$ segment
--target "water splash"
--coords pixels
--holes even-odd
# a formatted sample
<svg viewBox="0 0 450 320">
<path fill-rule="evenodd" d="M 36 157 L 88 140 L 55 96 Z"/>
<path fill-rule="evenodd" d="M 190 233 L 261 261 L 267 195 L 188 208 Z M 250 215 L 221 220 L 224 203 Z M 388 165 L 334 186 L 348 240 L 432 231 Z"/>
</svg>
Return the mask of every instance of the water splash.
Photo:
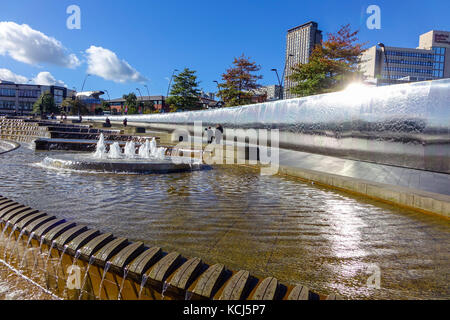
<svg viewBox="0 0 450 320">
<path fill-rule="evenodd" d="M 47 269 L 48 263 L 51 257 L 53 248 L 55 247 L 56 243 L 55 241 L 52 241 L 50 248 L 48 251 L 47 257 L 45 263 L 44 268 L 46 276 L 48 274 L 48 270 Z"/>
<path fill-rule="evenodd" d="M 102 133 L 97 144 L 96 151 L 94 155 L 94 158 L 98 159 L 102 159 L 106 158 L 107 154 L 106 150 L 106 146 L 104 137 L 103 133 Z"/>
<path fill-rule="evenodd" d="M 140 284 L 140 289 L 138 297 L 138 300 L 140 300 L 143 292 L 143 290 L 148 280 L 148 275 L 144 274 L 142 278 L 141 285 Z"/>
<path fill-rule="evenodd" d="M 84 275 L 82 286 L 80 288 L 80 293 L 78 299 L 79 300 L 81 300 L 83 293 L 84 288 L 86 284 L 87 278 L 87 276 L 89 272 L 91 265 L 94 263 L 95 259 L 93 256 L 90 259 Z"/>
<path fill-rule="evenodd" d="M 165 282 L 164 282 L 162 290 L 161 295 L 162 300 L 164 300 L 165 296 L 165 294 L 167 290 L 169 287 L 169 283 Z"/>
<path fill-rule="evenodd" d="M 3 256 L 3 260 L 7 261 L 6 260 L 7 252 L 12 236 L 15 232 L 17 228 L 17 226 L 15 225 L 12 230 L 5 245 L 5 247 Z"/>
<path fill-rule="evenodd" d="M 108 271 L 109 271 L 111 264 L 112 263 L 108 261 L 105 266 L 103 273 L 102 279 L 100 283 L 99 290 L 99 294 L 98 299 L 101 299 L 101 293 L 103 286 L 104 281 L 106 277 Z"/>
<path fill-rule="evenodd" d="M 126 159 L 132 159 L 136 158 L 136 145 L 134 141 L 130 141 L 126 143 L 124 150 L 124 154 Z"/>
<path fill-rule="evenodd" d="M 25 233 L 25 230 L 22 230 L 19 235 L 19 236 L 16 241 L 13 248 L 10 253 L 9 261 L 8 261 L 10 264 L 14 256 L 14 251 L 15 253 L 16 249 L 19 255 L 19 250 L 18 245 L 22 238 L 24 233 Z"/>
<path fill-rule="evenodd" d="M 63 258 L 68 248 L 68 245 L 65 245 L 61 254 L 60 258 L 56 267 L 56 278 L 58 284 L 59 277 L 58 272 L 61 267 Z"/>
<path fill-rule="evenodd" d="M 133 141 L 128 141 L 126 144 L 123 153 L 119 143 L 120 142 L 116 142 L 111 145 L 108 153 L 106 150 L 107 148 L 103 134 L 101 134 L 99 140 L 97 144 L 96 151 L 93 155 L 93 158 L 98 159 L 149 159 L 164 160 L 167 149 L 165 148 L 158 148 L 156 140 L 154 137 L 150 142 L 148 138 L 145 143 L 140 146 L 136 154 L 136 143 Z"/>
<path fill-rule="evenodd" d="M 138 153 L 139 157 L 143 159 L 149 159 L 151 155 L 151 144 L 149 140 L 147 139 L 145 143 L 141 145 L 141 146 Z"/>
<path fill-rule="evenodd" d="M 29 249 L 28 249 L 33 238 L 35 233 L 33 232 L 32 232 L 29 237 L 25 248 L 24 250 L 24 254 L 23 255 L 20 263 L 19 266 L 21 268 L 23 267 L 26 257 L 27 253 Z"/>
<path fill-rule="evenodd" d="M 2 240 L 6 231 L 9 226 L 10 222 L 8 221 L 5 225 L 5 226 L 2 231 L 2 233 L 0 239 L 1 240 Z"/>
<path fill-rule="evenodd" d="M 128 275 L 128 268 L 125 268 L 124 271 L 123 279 L 122 280 L 119 291 L 118 296 L 118 300 L 121 300 L 122 298 L 122 293 L 124 286 L 126 280 Z"/>
<path fill-rule="evenodd" d="M 81 255 L 81 249 L 79 250 L 77 250 L 74 256 L 72 263 L 71 270 L 75 270 L 74 269 L 77 264 L 78 260 Z M 64 287 L 63 296 L 64 298 L 67 297 L 68 286 L 67 285 Z"/>
<path fill-rule="evenodd" d="M 35 256 L 34 263 L 32 269 L 33 270 L 37 269 L 36 268 L 36 267 L 38 260 L 39 255 L 43 254 L 42 253 L 42 248 L 44 241 L 44 237 L 41 237 L 40 242 L 39 248 L 38 251 Z"/>
<path fill-rule="evenodd" d="M 109 159 L 119 159 L 123 158 L 123 156 L 121 148 L 118 142 L 116 142 L 111 145 L 110 150 L 108 156 Z"/>
<path fill-rule="evenodd" d="M 193 293 L 188 291 L 187 291 L 185 295 L 185 299 L 186 301 L 190 301 L 192 299 Z"/>
</svg>

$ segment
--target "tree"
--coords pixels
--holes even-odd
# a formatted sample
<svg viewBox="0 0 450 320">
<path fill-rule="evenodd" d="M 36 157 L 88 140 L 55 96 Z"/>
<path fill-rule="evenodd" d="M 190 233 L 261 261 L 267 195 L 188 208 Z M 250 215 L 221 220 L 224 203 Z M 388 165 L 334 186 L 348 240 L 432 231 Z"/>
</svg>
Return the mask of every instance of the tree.
<svg viewBox="0 0 450 320">
<path fill-rule="evenodd" d="M 154 102 L 152 101 L 145 101 L 143 104 L 143 112 L 144 114 L 148 114 L 152 113 L 156 111 Z"/>
<path fill-rule="evenodd" d="M 56 105 L 53 96 L 49 93 L 51 92 L 44 92 L 40 97 L 34 104 L 33 107 L 33 113 L 42 115 L 52 113 L 58 113 L 59 109 Z"/>
<path fill-rule="evenodd" d="M 106 101 L 102 101 L 102 107 L 101 107 L 103 111 L 111 111 L 111 107 L 110 103 Z"/>
<path fill-rule="evenodd" d="M 170 96 L 167 100 L 167 104 L 171 107 L 171 110 L 197 110 L 201 109 L 201 106 L 199 98 L 200 94 L 199 86 L 199 82 L 197 80 L 196 71 L 185 68 L 182 72 L 174 77 L 174 84 L 171 89 Z"/>
<path fill-rule="evenodd" d="M 80 114 L 81 115 L 85 115 L 89 114 L 89 111 L 86 105 L 81 101 L 77 99 L 67 98 L 62 102 L 62 107 L 69 109 L 69 114 L 72 115 L 76 115 Z"/>
<path fill-rule="evenodd" d="M 258 80 L 263 79 L 261 75 L 253 74 L 261 70 L 261 67 L 254 62 L 252 62 L 243 54 L 240 58 L 235 58 L 233 64 L 235 66 L 227 70 L 225 74 L 222 75 L 222 79 L 225 83 L 219 84 L 219 91 L 218 95 L 224 102 L 226 107 L 250 104 L 254 93 L 252 91 L 261 87 L 257 82 Z"/>
<path fill-rule="evenodd" d="M 307 64 L 299 64 L 292 69 L 293 73 L 289 78 L 297 84 L 289 91 L 300 96 L 305 96 L 336 91 L 343 89 L 351 82 L 356 80 L 361 77 L 358 66 L 363 49 L 364 44 L 357 43 L 359 31 L 351 31 L 350 24 L 342 27 L 336 34 L 328 34 L 328 40 L 321 45 L 316 46 L 313 51 Z"/>
<path fill-rule="evenodd" d="M 123 95 L 123 99 L 127 100 L 126 101 L 126 106 L 128 109 L 128 114 L 137 114 L 138 110 L 138 105 L 137 98 L 136 94 L 132 92 L 127 95 Z"/>
</svg>

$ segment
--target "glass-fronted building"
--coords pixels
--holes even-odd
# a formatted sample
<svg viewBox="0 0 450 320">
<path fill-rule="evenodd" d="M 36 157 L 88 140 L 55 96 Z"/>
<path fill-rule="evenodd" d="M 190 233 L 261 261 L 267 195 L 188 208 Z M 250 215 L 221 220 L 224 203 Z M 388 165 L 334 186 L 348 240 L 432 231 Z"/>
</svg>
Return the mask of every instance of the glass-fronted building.
<svg viewBox="0 0 450 320">
<path fill-rule="evenodd" d="M 50 92 L 54 98 L 56 106 L 60 107 L 65 98 L 73 96 L 75 92 L 64 87 L 27 84 L 17 84 L 13 82 L 3 81 L 0 78 L 0 114 L 5 115 L 30 115 L 32 112 L 34 103 L 38 100 L 41 95 L 46 92 Z"/>
<path fill-rule="evenodd" d="M 374 46 L 365 51 L 361 58 L 361 62 L 360 67 L 366 79 L 377 79 L 380 83 L 387 84 L 392 83 L 434 80 L 446 78 L 450 78 L 450 32 L 433 30 L 420 36 L 420 43 L 418 48 L 406 48 L 387 46 L 383 48 Z"/>
<path fill-rule="evenodd" d="M 315 46 L 322 43 L 322 31 L 318 29 L 318 24 L 312 21 L 291 29 L 287 33 L 285 69 L 285 74 L 284 97 L 287 99 L 296 97 L 295 95 L 290 93 L 290 89 L 295 86 L 295 83 L 289 78 L 293 72 L 292 68 L 299 64 L 305 64 L 309 62 L 309 59 Z"/>
</svg>

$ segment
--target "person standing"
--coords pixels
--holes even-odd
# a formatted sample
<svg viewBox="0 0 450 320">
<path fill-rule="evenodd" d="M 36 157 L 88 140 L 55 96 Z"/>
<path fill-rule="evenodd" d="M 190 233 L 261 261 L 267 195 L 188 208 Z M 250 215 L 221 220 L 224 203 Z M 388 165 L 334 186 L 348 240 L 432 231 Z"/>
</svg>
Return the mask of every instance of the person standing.
<svg viewBox="0 0 450 320">
<path fill-rule="evenodd" d="M 125 118 L 123 122 L 124 127 L 127 127 L 127 118 Z"/>
<path fill-rule="evenodd" d="M 224 130 L 222 126 L 220 124 L 216 126 L 215 135 L 215 140 L 216 144 L 221 144 L 222 142 Z"/>
<path fill-rule="evenodd" d="M 214 133 L 211 127 L 210 126 L 207 130 L 207 134 L 208 144 L 212 144 L 214 137 Z"/>
</svg>

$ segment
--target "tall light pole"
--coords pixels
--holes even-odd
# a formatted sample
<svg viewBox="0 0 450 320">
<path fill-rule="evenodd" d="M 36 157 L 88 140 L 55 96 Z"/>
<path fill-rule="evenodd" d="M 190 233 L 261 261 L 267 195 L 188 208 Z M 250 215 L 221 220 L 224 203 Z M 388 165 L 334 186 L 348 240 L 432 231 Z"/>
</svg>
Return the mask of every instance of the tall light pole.
<svg viewBox="0 0 450 320">
<path fill-rule="evenodd" d="M 87 74 L 83 82 L 81 92 L 83 92 L 86 81 L 89 76 L 92 76 L 89 74 Z"/>
<path fill-rule="evenodd" d="M 173 73 L 170 79 L 167 93 L 167 97 L 169 97 L 170 90 L 173 78 L 175 74 L 175 72 L 176 72 L 180 71 L 178 69 L 174 69 Z"/>
<path fill-rule="evenodd" d="M 391 84 L 391 78 L 389 66 L 389 62 L 387 58 L 386 49 L 385 45 L 382 43 L 378 43 L 378 45 L 381 49 L 383 53 L 385 60 L 385 62 L 388 74 L 388 84 Z M 383 70 L 381 70 L 381 73 L 383 73 Z"/>
<path fill-rule="evenodd" d="M 143 103 L 143 99 L 142 94 L 139 88 L 136 88 L 136 89 L 139 93 L 141 98 L 142 112 L 143 114 L 143 107 L 144 109 Z"/>
<path fill-rule="evenodd" d="M 278 72 L 276 68 L 270 70 L 276 73 L 280 89 L 279 87 L 279 90 L 278 95 L 278 99 L 281 100 L 281 96 L 282 84 L 280 79 L 279 76 Z"/>
<path fill-rule="evenodd" d="M 149 89 L 147 85 L 144 85 L 144 86 L 146 89 L 150 100 L 150 94 Z"/>
<path fill-rule="evenodd" d="M 109 90 L 103 90 L 107 93 L 109 101 L 111 101 L 110 95 L 108 91 Z"/>
<path fill-rule="evenodd" d="M 81 92 L 83 92 L 85 84 L 87 79 L 90 75 L 91 74 L 87 74 L 83 82 Z M 80 117 L 81 110 L 80 109 L 80 104 L 78 107 L 78 116 Z"/>
<path fill-rule="evenodd" d="M 220 86 L 218 81 L 216 80 L 212 81 L 215 83 L 216 83 L 218 92 L 220 91 Z"/>
<path fill-rule="evenodd" d="M 284 86 L 286 74 L 287 67 L 289 63 L 290 59 L 290 58 L 296 56 L 293 54 L 288 54 L 288 56 L 285 62 L 284 70 L 283 73 L 282 82 L 280 83 L 282 83 L 281 87 L 282 85 L 283 95 L 283 100 L 284 98 Z"/>
<path fill-rule="evenodd" d="M 218 81 L 216 80 L 212 81 L 215 83 L 216 83 L 218 92 L 217 95 L 218 99 L 219 98 L 218 94 L 220 93 L 220 85 Z M 218 103 L 222 102 L 219 100 L 219 101 L 216 105 L 216 106 L 220 104 Z"/>
</svg>

